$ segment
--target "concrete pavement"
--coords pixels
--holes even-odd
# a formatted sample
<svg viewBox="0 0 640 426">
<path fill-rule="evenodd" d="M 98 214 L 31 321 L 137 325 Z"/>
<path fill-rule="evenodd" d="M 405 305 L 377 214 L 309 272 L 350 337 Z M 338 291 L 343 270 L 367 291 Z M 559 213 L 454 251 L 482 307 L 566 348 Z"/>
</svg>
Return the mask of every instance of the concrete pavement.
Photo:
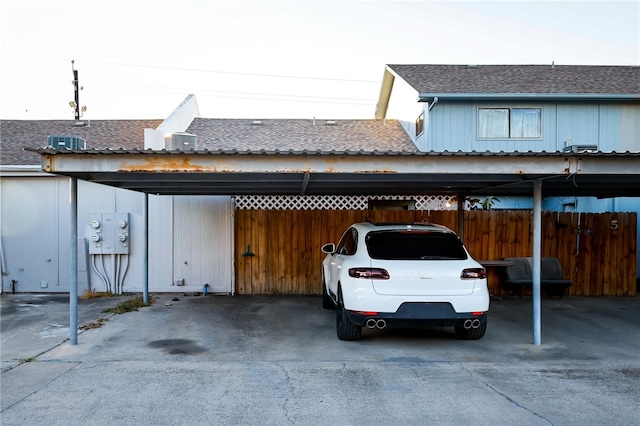
<svg viewBox="0 0 640 426">
<path fill-rule="evenodd" d="M 359 342 L 342 342 L 335 336 L 334 313 L 322 309 L 320 297 L 157 295 L 152 306 L 122 315 L 106 315 L 94 304 L 90 309 L 84 302 L 113 305 L 121 300 L 80 301 L 80 325 L 108 317 L 102 326 L 81 332 L 75 347 L 64 341 L 65 336 L 47 337 L 51 322 L 68 324 L 68 298 L 40 304 L 50 312 L 21 330 L 19 316 L 34 313 L 24 300 L 36 295 L 6 295 L 2 295 L 2 399 L 0 419 L 3 425 L 122 425 L 287 424 L 396 425 L 452 424 L 533 425 L 601 424 L 635 425 L 640 423 L 640 328 L 639 324 L 640 298 L 584 298 L 542 299 L 542 346 L 532 346 L 531 299 L 506 298 L 492 303 L 487 334 L 481 341 L 459 341 L 448 328 L 365 330 Z M 67 314 L 64 323 L 59 313 Z"/>
</svg>

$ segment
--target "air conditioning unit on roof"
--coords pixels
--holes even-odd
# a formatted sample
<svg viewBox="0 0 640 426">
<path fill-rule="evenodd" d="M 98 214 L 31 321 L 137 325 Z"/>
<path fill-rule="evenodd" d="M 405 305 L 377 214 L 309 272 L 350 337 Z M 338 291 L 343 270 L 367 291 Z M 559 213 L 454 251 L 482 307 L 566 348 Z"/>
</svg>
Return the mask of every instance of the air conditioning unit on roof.
<svg viewBox="0 0 640 426">
<path fill-rule="evenodd" d="M 72 136 L 64 135 L 57 135 L 55 136 L 48 136 L 48 146 L 58 149 L 73 149 L 73 150 L 86 148 L 85 140 L 81 138 Z"/>
<path fill-rule="evenodd" d="M 195 150 L 197 143 L 197 135 L 181 132 L 177 132 L 166 136 L 165 139 L 165 148 L 171 150 Z"/>
<path fill-rule="evenodd" d="M 593 153 L 598 151 L 598 146 L 596 145 L 570 145 L 563 148 L 563 152 L 585 153 Z"/>
</svg>

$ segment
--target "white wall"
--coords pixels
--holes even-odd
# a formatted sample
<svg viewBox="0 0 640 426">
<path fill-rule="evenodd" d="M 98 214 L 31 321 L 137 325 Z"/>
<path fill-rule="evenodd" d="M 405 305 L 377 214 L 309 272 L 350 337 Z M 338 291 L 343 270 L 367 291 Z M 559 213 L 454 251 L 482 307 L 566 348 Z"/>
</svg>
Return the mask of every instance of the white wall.
<svg viewBox="0 0 640 426">
<path fill-rule="evenodd" d="M 149 196 L 150 215 L 149 220 L 150 235 L 149 272 L 150 289 L 157 291 L 166 291 L 177 292 L 181 291 L 196 292 L 202 291 L 204 284 L 209 284 L 208 292 L 234 293 L 233 243 L 234 239 L 233 206 L 230 196 Z M 184 280 L 184 286 L 176 286 L 176 280 Z"/>
<path fill-rule="evenodd" d="M 427 104 L 418 102 L 418 93 L 407 83 L 401 77 L 396 77 L 394 81 L 392 90 L 386 114 L 386 118 L 398 120 L 407 133 L 417 145 L 420 150 L 424 151 L 423 147 L 416 143 L 415 122 L 425 108 L 426 109 Z M 428 112 L 425 112 L 425 130 L 423 135 L 427 135 L 428 123 Z"/>
<path fill-rule="evenodd" d="M 2 240 L 4 271 L 2 275 L 2 291 L 11 291 L 11 280 L 17 281 L 16 292 L 69 292 L 69 235 L 70 223 L 68 219 L 68 179 L 56 178 L 49 175 L 34 173 L 32 177 L 24 176 L 0 179 L 0 233 Z"/>
<path fill-rule="evenodd" d="M 209 283 L 211 292 L 233 293 L 233 205 L 230 197 L 161 197 L 149 196 L 149 290 L 158 292 L 202 291 L 203 284 Z M 16 292 L 69 292 L 70 220 L 69 179 L 41 173 L 11 177 L 4 175 L 0 181 L 0 231 L 5 272 L 2 276 L 3 291 L 11 292 L 11 280 L 17 280 Z M 95 264 L 98 270 L 111 275 L 111 283 L 115 282 L 114 266 L 127 266 L 122 288 L 123 292 L 141 292 L 143 288 L 143 269 L 144 265 L 143 216 L 144 194 L 78 180 L 78 246 L 79 295 L 89 291 L 106 291 L 106 285 L 91 265 Z M 129 254 L 118 261 L 111 255 L 89 256 L 85 240 L 90 237 L 89 217 L 95 213 L 129 213 Z M 182 287 L 173 286 L 177 278 L 184 278 L 186 285 Z"/>
</svg>

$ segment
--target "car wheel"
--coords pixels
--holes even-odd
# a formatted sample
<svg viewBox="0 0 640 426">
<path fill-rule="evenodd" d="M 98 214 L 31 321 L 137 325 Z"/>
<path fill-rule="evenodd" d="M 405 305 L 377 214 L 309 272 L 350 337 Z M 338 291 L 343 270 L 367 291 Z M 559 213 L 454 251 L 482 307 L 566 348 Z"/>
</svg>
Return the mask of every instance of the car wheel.
<svg viewBox="0 0 640 426">
<path fill-rule="evenodd" d="M 335 304 L 329 295 L 327 291 L 326 285 L 323 281 L 322 288 L 323 288 L 322 295 L 322 307 L 325 309 L 335 309 Z"/>
<path fill-rule="evenodd" d="M 480 320 L 480 325 L 476 328 L 465 328 L 464 324 L 466 320 L 462 320 L 457 323 L 454 327 L 456 335 L 461 339 L 466 340 L 477 340 L 482 338 L 485 334 L 487 326 L 487 318 L 485 317 Z"/>
<path fill-rule="evenodd" d="M 340 340 L 350 341 L 354 341 L 358 340 L 361 336 L 362 327 L 356 325 L 351 322 L 348 317 L 345 309 L 343 305 L 340 291 L 339 290 L 338 302 L 336 309 L 336 325 L 337 335 Z"/>
</svg>

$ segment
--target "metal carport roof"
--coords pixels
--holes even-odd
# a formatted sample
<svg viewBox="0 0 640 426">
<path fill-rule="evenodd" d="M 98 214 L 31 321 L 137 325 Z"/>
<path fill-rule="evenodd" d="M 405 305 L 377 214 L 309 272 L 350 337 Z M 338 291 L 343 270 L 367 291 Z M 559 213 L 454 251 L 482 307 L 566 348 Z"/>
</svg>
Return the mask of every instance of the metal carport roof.
<svg viewBox="0 0 640 426">
<path fill-rule="evenodd" d="M 593 196 L 597 197 L 640 196 L 640 152 L 611 153 L 517 152 L 433 152 L 327 151 L 280 151 L 194 150 L 190 151 L 116 150 L 60 150 L 42 148 L 33 151 L 42 155 L 42 171 L 78 179 L 151 194 L 173 195 L 367 195 L 398 194 L 402 195 L 439 194 L 519 195 L 534 196 L 533 254 L 533 344 L 541 345 L 540 290 L 541 214 L 541 194 L 548 196 Z M 72 242 L 76 237 L 76 200 L 71 213 Z M 71 275 L 77 277 L 77 252 L 72 255 Z M 77 316 L 74 321 L 72 304 L 71 330 L 77 330 Z M 77 198 L 77 185 L 72 184 L 72 198 Z M 72 302 L 77 298 L 77 289 L 70 295 Z M 77 337 L 72 334 L 70 343 L 77 344 Z M 148 301 L 148 289 L 144 299 Z"/>
<path fill-rule="evenodd" d="M 580 196 L 611 197 L 640 195 L 640 153 L 608 153 L 516 152 L 512 153 L 472 152 L 286 151 L 195 150 L 191 151 L 115 150 L 58 150 L 43 148 L 35 151 L 42 155 L 42 169 L 47 172 L 145 193 L 164 195 L 368 195 L 470 194 L 531 196 L 534 181 L 544 180 L 543 190 L 544 196 Z"/>
</svg>

